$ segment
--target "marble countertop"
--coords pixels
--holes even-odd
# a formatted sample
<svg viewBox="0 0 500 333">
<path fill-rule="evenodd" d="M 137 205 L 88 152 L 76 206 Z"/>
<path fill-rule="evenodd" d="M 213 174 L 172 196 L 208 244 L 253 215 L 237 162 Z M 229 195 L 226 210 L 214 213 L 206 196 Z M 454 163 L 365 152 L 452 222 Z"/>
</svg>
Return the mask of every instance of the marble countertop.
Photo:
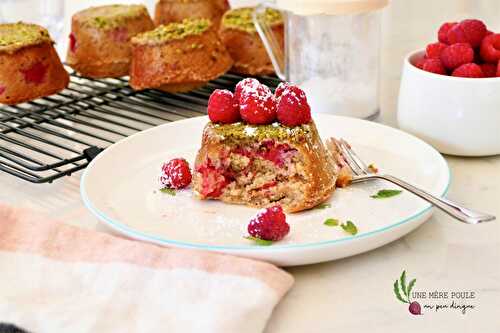
<svg viewBox="0 0 500 333">
<path fill-rule="evenodd" d="M 266 333 L 289 332 L 359 332 L 368 330 L 372 332 L 472 332 L 491 333 L 500 331 L 500 223 L 496 222 L 475 226 L 465 225 L 436 210 L 431 219 L 413 232 L 397 241 L 367 253 L 332 262 L 286 269 L 297 279 L 295 285 L 275 310 L 267 328 Z M 477 17 L 496 24 L 496 31 L 500 31 L 500 2 L 496 0 L 487 1 L 465 0 L 394 0 L 384 13 L 381 90 L 381 122 L 395 127 L 397 97 L 402 61 L 405 54 L 435 39 L 434 32 L 441 22 L 467 17 Z M 68 223 L 107 232 L 84 207 L 79 194 L 80 173 L 49 184 L 37 185 L 25 182 L 0 172 L 0 201 L 34 209 Z M 466 158 L 446 156 L 452 173 L 452 181 L 448 197 L 467 206 L 500 216 L 500 157 Z M 463 314 L 458 311 L 428 311 L 422 316 L 411 316 L 404 305 L 395 299 L 392 285 L 404 269 L 417 280 L 419 291 L 474 291 L 476 298 L 466 301 L 476 307 Z"/>
</svg>

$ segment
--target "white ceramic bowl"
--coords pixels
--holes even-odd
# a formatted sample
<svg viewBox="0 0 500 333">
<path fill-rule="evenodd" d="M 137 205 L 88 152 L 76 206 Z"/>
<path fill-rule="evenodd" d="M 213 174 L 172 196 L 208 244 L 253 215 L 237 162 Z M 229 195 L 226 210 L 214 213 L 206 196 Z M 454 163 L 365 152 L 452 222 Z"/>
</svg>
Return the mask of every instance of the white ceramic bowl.
<svg viewBox="0 0 500 333">
<path fill-rule="evenodd" d="M 434 74 L 419 69 L 412 64 L 423 55 L 424 51 L 420 50 L 409 54 L 404 61 L 403 71 L 399 95 L 398 112 L 398 122 L 400 128 L 417 136 L 431 144 L 442 153 L 463 156 L 483 156 L 500 154 L 500 78 L 468 79 Z"/>
</svg>

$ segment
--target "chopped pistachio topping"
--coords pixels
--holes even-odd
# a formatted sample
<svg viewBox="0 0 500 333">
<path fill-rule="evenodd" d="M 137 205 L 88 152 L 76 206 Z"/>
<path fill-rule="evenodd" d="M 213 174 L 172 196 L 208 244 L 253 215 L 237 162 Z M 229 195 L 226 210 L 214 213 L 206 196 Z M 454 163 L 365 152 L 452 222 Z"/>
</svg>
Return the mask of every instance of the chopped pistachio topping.
<svg viewBox="0 0 500 333">
<path fill-rule="evenodd" d="M 211 21 L 207 19 L 185 19 L 181 22 L 177 23 L 170 23 L 166 25 L 159 25 L 156 29 L 140 34 L 133 38 L 133 42 L 139 44 L 154 44 L 168 41 L 176 39 L 182 39 L 188 36 L 195 35 L 199 35 L 208 30 L 211 24 Z M 197 45 L 193 44 L 194 48 L 198 47 Z"/>
<path fill-rule="evenodd" d="M 239 123 L 227 124 L 219 124 L 209 123 L 209 126 L 215 133 L 217 135 L 224 140 L 243 140 L 248 139 L 261 141 L 265 139 L 271 139 L 284 140 L 299 141 L 311 133 L 311 126 L 307 124 L 291 127 L 284 126 L 278 123 L 275 123 L 267 125 L 251 125 L 238 122 Z"/>
<path fill-rule="evenodd" d="M 92 7 L 77 14 L 82 20 L 83 24 L 94 28 L 106 30 L 113 29 L 123 25 L 127 19 L 133 18 L 142 15 L 147 14 L 147 10 L 145 6 L 141 5 L 110 5 L 106 6 Z"/>
<path fill-rule="evenodd" d="M 225 13 L 223 17 L 222 22 L 223 27 L 241 30 L 248 32 L 255 32 L 256 30 L 254 25 L 252 16 L 255 8 L 239 8 L 237 9 L 231 10 Z M 273 25 L 278 24 L 283 22 L 282 16 L 280 12 L 276 10 L 268 8 L 260 17 L 263 22 L 269 25 Z"/>
<path fill-rule="evenodd" d="M 10 24 L 0 24 L 0 50 L 7 51 L 13 51 L 28 45 L 35 45 L 44 42 L 52 42 L 48 32 L 45 28 L 34 24 L 29 24 L 21 22 Z"/>
</svg>

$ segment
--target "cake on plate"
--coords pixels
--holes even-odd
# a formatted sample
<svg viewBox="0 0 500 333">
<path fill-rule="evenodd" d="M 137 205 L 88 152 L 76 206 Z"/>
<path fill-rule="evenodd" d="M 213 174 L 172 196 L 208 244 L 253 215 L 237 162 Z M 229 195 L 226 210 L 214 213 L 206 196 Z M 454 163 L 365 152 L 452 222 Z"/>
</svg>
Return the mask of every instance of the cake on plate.
<svg viewBox="0 0 500 333">
<path fill-rule="evenodd" d="M 234 94 L 228 91 L 216 90 L 210 98 L 208 108 L 210 121 L 204 129 L 200 148 L 195 161 L 193 180 L 193 188 L 199 199 L 214 199 L 229 203 L 247 205 L 260 208 L 280 204 L 286 212 L 297 212 L 314 207 L 328 199 L 334 191 L 339 169 L 338 164 L 334 157 L 322 142 L 310 113 L 310 109 L 305 95 L 298 87 L 285 84 L 280 85 L 273 96 L 268 88 L 254 79 L 245 79 L 238 84 Z"/>
<path fill-rule="evenodd" d="M 269 75 L 274 73 L 274 68 L 260 37 L 257 32 L 252 19 L 254 8 L 239 8 L 228 11 L 223 16 L 219 32 L 220 37 L 234 61 L 232 71 L 246 75 Z M 284 30 L 282 14 L 279 11 L 271 9 L 267 9 L 261 19 L 271 27 L 273 34 L 283 49 L 284 44 Z"/>
<path fill-rule="evenodd" d="M 92 7 L 77 13 L 72 17 L 72 29 L 67 57 L 67 64 L 84 76 L 94 78 L 119 77 L 128 75 L 131 61 L 131 38 L 139 33 L 154 29 L 154 24 L 147 11 L 146 7 L 142 5 L 105 5 L 107 6 Z"/>
<path fill-rule="evenodd" d="M 227 0 L 161 0 L 157 2 L 155 9 L 155 24 L 158 25 L 166 24 L 174 22 L 181 22 L 185 19 L 194 18 L 203 18 L 210 19 L 214 24 L 214 26 L 218 27 L 222 16 L 230 7 Z"/>
<path fill-rule="evenodd" d="M 69 76 L 53 46 L 53 42 L 46 29 L 37 25 L 20 22 L 11 24 L 0 24 L 0 103 L 7 104 L 15 104 L 54 94 L 66 88 L 69 82 Z"/>
<path fill-rule="evenodd" d="M 224 46 L 220 41 L 216 33 L 211 27 L 212 23 L 207 19 L 187 19 L 179 23 L 172 23 L 165 25 L 161 25 L 154 30 L 140 34 L 132 39 L 133 46 L 130 76 L 130 86 L 136 90 L 141 90 L 149 88 L 153 88 L 169 92 L 180 92 L 193 90 L 222 75 L 232 67 L 232 61 Z"/>
</svg>

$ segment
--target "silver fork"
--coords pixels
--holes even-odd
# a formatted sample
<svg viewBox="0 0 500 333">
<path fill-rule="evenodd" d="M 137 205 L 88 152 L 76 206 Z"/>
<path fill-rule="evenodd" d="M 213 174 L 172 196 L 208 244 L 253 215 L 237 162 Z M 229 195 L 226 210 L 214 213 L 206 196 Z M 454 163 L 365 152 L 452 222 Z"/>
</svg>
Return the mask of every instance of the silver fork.
<svg viewBox="0 0 500 333">
<path fill-rule="evenodd" d="M 392 175 L 373 173 L 370 169 L 363 161 L 353 150 L 349 144 L 343 139 L 337 140 L 332 138 L 331 140 L 336 145 L 337 149 L 342 155 L 355 176 L 354 176 L 351 183 L 357 183 L 369 181 L 377 179 L 382 179 L 391 182 L 429 202 L 451 216 L 466 224 L 475 224 L 495 220 L 495 216 L 471 210 L 463 207 L 447 199 L 437 197 L 402 180 Z"/>
</svg>

